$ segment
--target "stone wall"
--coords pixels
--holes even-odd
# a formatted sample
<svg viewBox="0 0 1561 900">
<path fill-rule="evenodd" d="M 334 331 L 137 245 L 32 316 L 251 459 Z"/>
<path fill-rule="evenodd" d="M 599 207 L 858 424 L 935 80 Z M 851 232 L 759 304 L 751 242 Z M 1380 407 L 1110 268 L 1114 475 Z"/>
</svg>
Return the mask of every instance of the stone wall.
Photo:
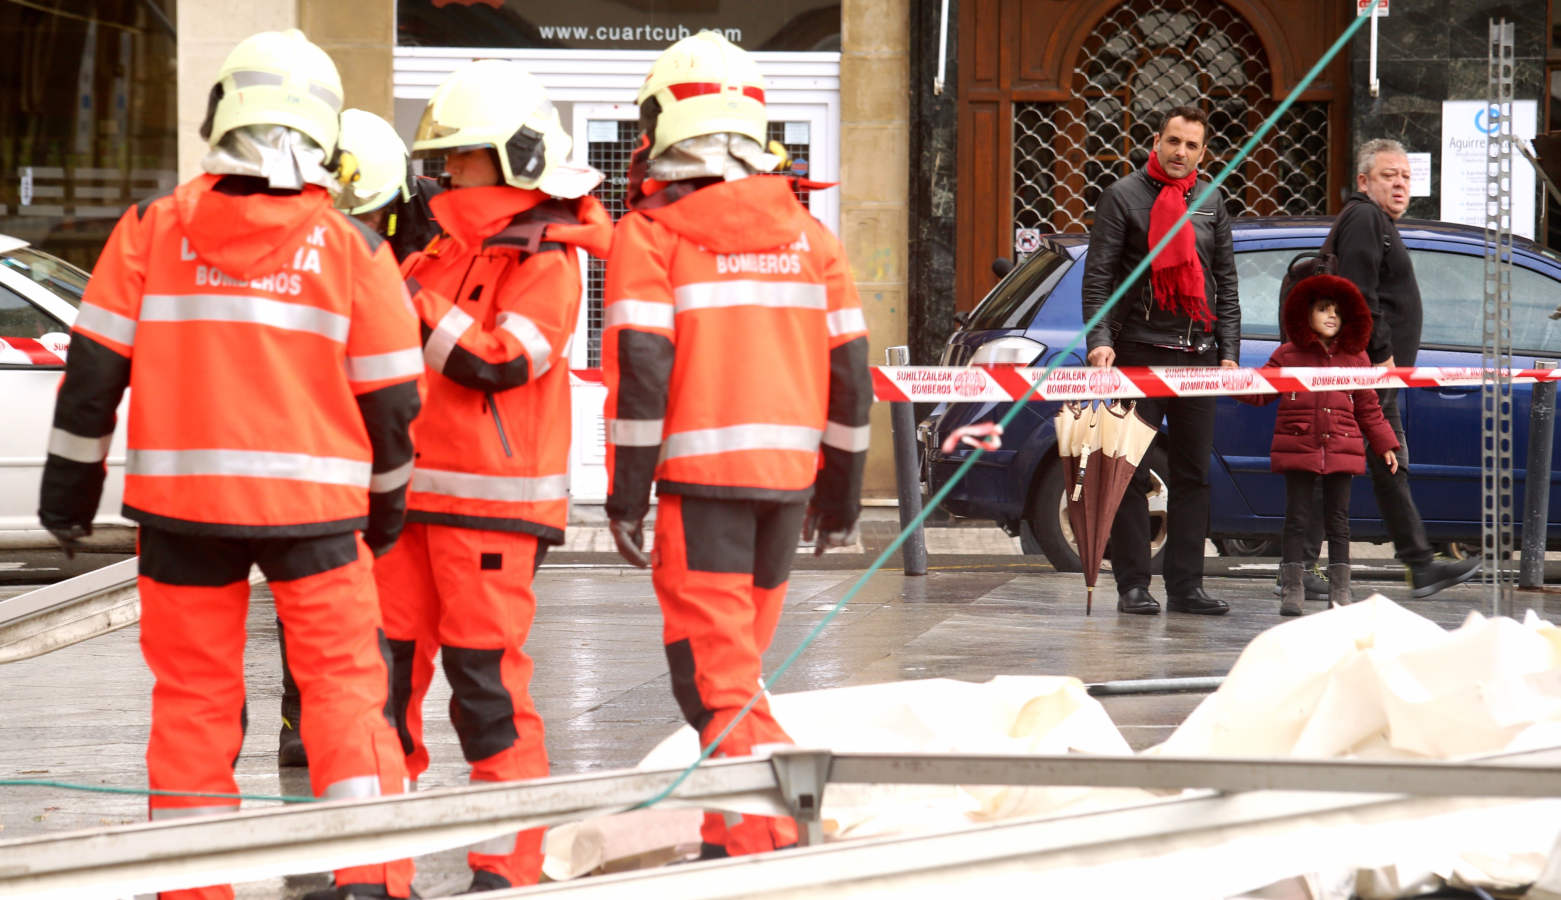
<svg viewBox="0 0 1561 900">
<path fill-rule="evenodd" d="M 1448 0 L 1438 3 L 1407 5 L 1401 13 L 1395 3 L 1389 16 L 1379 23 L 1378 76 L 1381 96 L 1373 99 L 1369 93 L 1369 24 L 1358 32 L 1351 47 L 1352 117 L 1351 148 L 1377 136 L 1398 139 L 1411 152 L 1432 152 L 1431 196 L 1413 198 L 1407 214 L 1411 217 L 1440 219 L 1441 134 L 1442 100 L 1481 100 L 1487 96 L 1489 20 L 1501 16 L 1515 23 L 1515 99 L 1544 101 L 1545 2 L 1494 2 L 1490 0 Z"/>
<path fill-rule="evenodd" d="M 842 9 L 841 104 L 840 142 L 841 152 L 840 223 L 842 239 L 850 259 L 870 333 L 870 364 L 883 364 L 885 347 L 907 343 L 907 241 L 910 121 L 908 96 L 911 0 L 844 0 Z M 872 498 L 896 496 L 887 406 L 873 405 L 873 433 L 864 493 Z"/>
</svg>

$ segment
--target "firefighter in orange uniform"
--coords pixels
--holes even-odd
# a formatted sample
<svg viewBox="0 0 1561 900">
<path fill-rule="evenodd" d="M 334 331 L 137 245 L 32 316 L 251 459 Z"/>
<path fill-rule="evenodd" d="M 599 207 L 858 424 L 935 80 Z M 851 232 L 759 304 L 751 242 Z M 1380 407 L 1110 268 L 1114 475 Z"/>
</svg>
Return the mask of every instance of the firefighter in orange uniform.
<svg viewBox="0 0 1561 900">
<path fill-rule="evenodd" d="M 233 770 L 244 732 L 243 656 L 251 563 L 258 563 L 271 584 L 307 715 L 303 729 L 315 795 L 332 800 L 403 792 L 406 770 L 387 711 L 387 653 L 372 576 L 372 553 L 384 553 L 400 532 L 413 450 L 408 429 L 419 408 L 419 334 L 388 244 L 331 206 L 342 86 L 330 58 L 297 31 L 259 33 L 238 44 L 221 68 L 201 133 L 211 143 L 201 176 L 125 212 L 107 242 L 80 308 L 54 418 L 42 488 L 40 517 L 69 553 L 89 529 L 101 492 L 117 403 L 130 387 L 124 515 L 140 524 L 141 647 L 155 679 L 147 768 L 152 790 L 236 794 Z M 329 897 L 407 897 L 412 864 L 405 860 L 338 870 Z M 239 799 L 157 795 L 148 800 L 153 821 L 233 810 Z M 163 897 L 232 898 L 230 887 L 169 891 Z"/>
<path fill-rule="evenodd" d="M 822 550 L 854 540 L 871 402 L 865 322 L 840 243 L 793 196 L 794 180 L 767 174 L 779 161 L 762 150 L 766 124 L 762 78 L 749 55 L 716 34 L 704 32 L 674 44 L 658 58 L 638 95 L 642 143 L 630 170 L 631 211 L 618 222 L 607 270 L 603 345 L 610 493 L 606 508 L 620 553 L 634 565 L 646 565 L 642 528 L 653 480 L 660 496 L 651 566 L 664 621 L 664 642 L 676 701 L 706 745 L 717 738 L 761 685 L 761 660 L 781 612 L 799 529 Z M 703 830 L 705 856 L 752 853 L 796 843 L 793 820 L 709 815 Z M 762 698 L 719 745 L 718 755 L 739 756 L 789 739 Z"/>
<path fill-rule="evenodd" d="M 390 124 L 377 115 L 360 109 L 346 109 L 341 112 L 339 144 L 344 153 L 351 153 L 356 163 L 356 173 L 345 178 L 335 199 L 336 208 L 358 220 L 387 241 L 398 263 L 411 253 L 421 249 L 440 231 L 428 211 L 427 199 L 439 191 L 432 179 L 410 174 L 407 148 Z M 281 648 L 283 689 L 277 763 L 283 767 L 307 767 L 307 755 L 300 739 L 301 705 L 298 689 L 287 661 L 285 630 L 278 621 L 278 635 Z"/>
<path fill-rule="evenodd" d="M 375 569 L 394 658 L 392 694 L 413 779 L 429 765 L 420 716 L 436 646 L 452 689 L 451 718 L 475 783 L 541 777 L 549 773 L 542 724 L 527 692 L 533 665 L 523 648 L 536 609 L 531 580 L 548 546 L 561 543 L 567 519 L 570 391 L 566 351 L 579 313 L 582 284 L 578 248 L 603 256 L 611 239 L 611 219 L 589 192 L 601 180 L 600 172 L 567 164 L 570 140 L 538 81 L 512 62 L 476 61 L 452 74 L 432 95 L 414 141 L 413 153 L 444 155 L 448 186 L 430 205 L 445 233 L 403 263 L 402 273 L 421 321 L 429 386 L 426 408 L 412 431 L 417 455 L 409 496 L 407 532 Z M 482 842 L 469 851 L 473 892 L 535 883 L 540 875 L 542 828 Z"/>
</svg>

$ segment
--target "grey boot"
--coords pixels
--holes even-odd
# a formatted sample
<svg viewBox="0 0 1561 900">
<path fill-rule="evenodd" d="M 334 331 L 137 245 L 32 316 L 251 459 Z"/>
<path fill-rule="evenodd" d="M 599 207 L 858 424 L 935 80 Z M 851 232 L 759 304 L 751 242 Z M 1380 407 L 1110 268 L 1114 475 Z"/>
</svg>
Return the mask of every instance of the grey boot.
<svg viewBox="0 0 1561 900">
<path fill-rule="evenodd" d="M 1281 603 L 1280 612 L 1281 616 L 1299 616 L 1303 614 L 1304 588 L 1302 578 L 1303 567 L 1301 563 L 1282 563 L 1280 567 Z"/>
<path fill-rule="evenodd" d="M 1351 569 L 1349 563 L 1331 563 L 1328 568 L 1329 594 L 1329 608 L 1350 604 L 1352 600 L 1350 589 L 1351 575 Z"/>
</svg>

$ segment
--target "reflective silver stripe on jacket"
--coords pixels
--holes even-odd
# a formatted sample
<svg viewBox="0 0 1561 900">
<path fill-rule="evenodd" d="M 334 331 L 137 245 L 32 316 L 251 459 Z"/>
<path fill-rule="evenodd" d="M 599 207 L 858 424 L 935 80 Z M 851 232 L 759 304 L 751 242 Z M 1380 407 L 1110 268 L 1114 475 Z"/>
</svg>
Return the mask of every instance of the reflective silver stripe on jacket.
<svg viewBox="0 0 1561 900">
<path fill-rule="evenodd" d="M 627 447 L 632 446 L 636 447 L 657 446 L 661 445 L 664 419 L 651 420 L 633 419 L 607 419 L 608 440 L 614 445 Z"/>
<path fill-rule="evenodd" d="M 453 305 L 433 330 L 423 349 L 423 356 L 429 367 L 442 374 L 449 356 L 461 336 L 474 322 L 472 316 Z"/>
<path fill-rule="evenodd" d="M 141 476 L 192 476 L 209 475 L 284 479 L 362 487 L 368 486 L 372 477 L 371 462 L 333 457 L 319 457 L 306 454 L 225 449 L 171 450 L 131 449 L 127 455 L 126 474 Z"/>
<path fill-rule="evenodd" d="M 692 283 L 676 287 L 674 292 L 677 312 L 736 306 L 760 306 L 774 308 L 827 309 L 827 294 L 825 285 L 803 282 L 735 280 Z"/>
<path fill-rule="evenodd" d="M 241 808 L 236 800 L 232 805 L 216 805 L 181 807 L 155 807 L 150 810 L 150 820 L 155 821 L 162 821 L 200 816 L 215 815 L 236 812 Z"/>
<path fill-rule="evenodd" d="M 458 498 L 510 502 L 539 502 L 568 499 L 569 480 L 567 474 L 531 477 L 497 476 L 416 468 L 411 477 L 411 490 Z"/>
<path fill-rule="evenodd" d="M 349 381 L 362 382 L 415 377 L 423 372 L 424 366 L 423 354 L 417 347 L 380 354 L 346 357 L 346 373 Z"/>
<path fill-rule="evenodd" d="M 51 430 L 47 449 L 48 453 L 77 462 L 86 463 L 97 463 L 106 459 L 112 439 L 112 434 L 96 438 L 80 436 L 56 427 Z"/>
<path fill-rule="evenodd" d="M 771 424 L 746 424 L 719 428 L 696 430 L 668 435 L 665 440 L 664 457 L 668 459 L 735 451 L 754 450 L 780 450 L 817 452 L 822 434 L 821 430 L 802 426 Z"/>
<path fill-rule="evenodd" d="M 147 295 L 143 296 L 140 322 L 233 322 L 254 324 L 319 335 L 345 344 L 350 327 L 350 320 L 347 316 L 303 304 L 291 303 L 258 296 L 215 294 L 177 294 L 173 295 Z"/>
<path fill-rule="evenodd" d="M 835 337 L 846 334 L 862 333 L 867 330 L 863 311 L 859 308 L 848 308 L 834 311 L 828 314 L 828 327 L 830 336 Z"/>
<path fill-rule="evenodd" d="M 83 302 L 79 308 L 75 322 L 75 327 L 96 334 L 124 345 L 133 345 L 137 328 L 137 321 L 94 304 Z"/>
<path fill-rule="evenodd" d="M 676 310 L 672 304 L 639 300 L 626 299 L 614 301 L 606 306 L 604 314 L 603 331 L 620 326 L 669 330 L 673 330 Z"/>
<path fill-rule="evenodd" d="M 369 484 L 369 492 L 374 493 L 382 493 L 394 490 L 401 487 L 409 482 L 414 468 L 414 461 L 409 461 L 403 465 L 388 471 L 372 475 Z"/>
<path fill-rule="evenodd" d="M 381 796 L 379 776 L 375 775 L 364 775 L 345 778 L 330 784 L 320 796 L 321 800 L 359 799 Z"/>
<path fill-rule="evenodd" d="M 499 314 L 496 320 L 497 325 L 520 341 L 524 348 L 530 363 L 530 378 L 537 378 L 550 369 L 551 344 L 532 320 L 524 315 L 506 311 Z"/>
<path fill-rule="evenodd" d="M 869 447 L 871 425 L 854 427 L 828 421 L 823 434 L 821 443 L 851 453 L 866 451 Z"/>
</svg>

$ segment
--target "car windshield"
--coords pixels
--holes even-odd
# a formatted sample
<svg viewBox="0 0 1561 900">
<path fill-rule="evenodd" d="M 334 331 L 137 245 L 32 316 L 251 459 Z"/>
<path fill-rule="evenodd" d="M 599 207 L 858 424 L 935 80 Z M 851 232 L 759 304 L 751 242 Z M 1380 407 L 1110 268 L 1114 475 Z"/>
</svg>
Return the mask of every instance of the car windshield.
<svg viewBox="0 0 1561 900">
<path fill-rule="evenodd" d="M 999 283 L 971 314 L 966 326 L 970 330 L 1000 330 L 1021 329 L 1027 327 L 1044 298 L 1071 263 L 1071 258 L 1058 246 L 1044 245 Z"/>
<path fill-rule="evenodd" d="M 61 259 L 28 247 L 21 247 L 0 254 L 0 264 L 25 276 L 75 306 L 80 305 L 89 277 L 88 273 Z"/>
</svg>

